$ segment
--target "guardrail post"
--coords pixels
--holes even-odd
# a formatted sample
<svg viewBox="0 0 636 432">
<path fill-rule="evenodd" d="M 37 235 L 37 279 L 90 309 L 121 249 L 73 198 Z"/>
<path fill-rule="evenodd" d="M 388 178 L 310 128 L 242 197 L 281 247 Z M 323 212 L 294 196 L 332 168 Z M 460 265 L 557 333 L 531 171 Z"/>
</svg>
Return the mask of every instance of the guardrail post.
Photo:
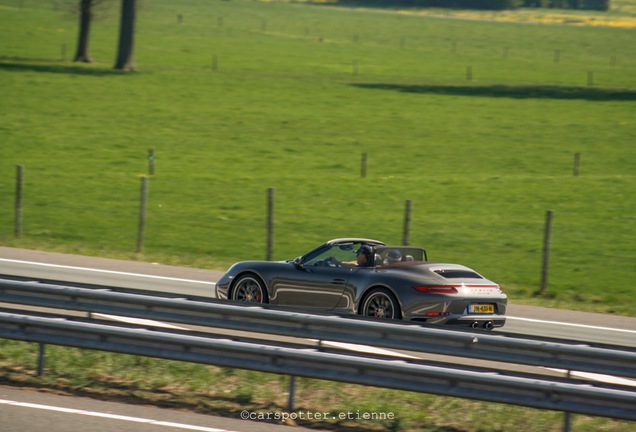
<svg viewBox="0 0 636 432">
<path fill-rule="evenodd" d="M 38 360 L 37 369 L 37 376 L 41 376 L 43 373 L 44 368 L 45 364 L 45 356 L 46 346 L 44 343 L 40 343 L 39 346 Z"/>
<path fill-rule="evenodd" d="M 571 428 L 571 413 L 566 411 L 564 414 L 563 432 L 570 432 Z M 571 372 L 569 369 L 567 372 L 567 378 L 570 379 L 571 377 Z"/>
<path fill-rule="evenodd" d="M 292 412 L 294 409 L 295 390 L 296 384 L 296 376 L 292 375 L 293 376 L 290 376 L 289 388 L 288 407 L 288 411 Z"/>
</svg>

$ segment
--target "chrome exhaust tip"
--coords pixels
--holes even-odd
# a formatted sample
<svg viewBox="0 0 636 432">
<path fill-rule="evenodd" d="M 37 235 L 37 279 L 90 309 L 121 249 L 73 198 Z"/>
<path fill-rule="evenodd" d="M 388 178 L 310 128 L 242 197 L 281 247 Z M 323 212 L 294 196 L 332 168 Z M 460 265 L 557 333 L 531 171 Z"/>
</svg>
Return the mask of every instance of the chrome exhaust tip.
<svg viewBox="0 0 636 432">
<path fill-rule="evenodd" d="M 470 328 L 478 328 L 479 326 L 479 322 L 477 321 L 473 321 L 475 322 L 472 322 L 470 326 L 472 327 Z"/>
<path fill-rule="evenodd" d="M 494 328 L 494 324 L 493 321 L 488 321 L 484 324 L 484 328 L 488 330 L 492 330 Z"/>
</svg>

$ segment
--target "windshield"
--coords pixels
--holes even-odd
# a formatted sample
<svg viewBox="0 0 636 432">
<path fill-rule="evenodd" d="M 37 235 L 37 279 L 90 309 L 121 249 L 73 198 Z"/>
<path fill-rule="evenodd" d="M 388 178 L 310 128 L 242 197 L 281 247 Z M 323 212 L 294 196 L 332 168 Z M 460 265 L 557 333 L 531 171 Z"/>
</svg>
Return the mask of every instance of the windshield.
<svg viewBox="0 0 636 432">
<path fill-rule="evenodd" d="M 361 242 L 348 242 L 334 245 L 330 245 L 311 252 L 303 257 L 303 265 L 308 266 L 323 266 L 328 265 L 332 267 L 368 267 L 373 265 L 373 247 Z M 359 260 L 358 256 L 363 249 L 369 260 Z"/>
<path fill-rule="evenodd" d="M 332 257 L 341 262 L 356 262 L 356 250 L 358 250 L 362 243 L 346 243 L 348 244 L 333 245 L 310 254 L 305 257 L 304 265 L 314 265 Z"/>
</svg>

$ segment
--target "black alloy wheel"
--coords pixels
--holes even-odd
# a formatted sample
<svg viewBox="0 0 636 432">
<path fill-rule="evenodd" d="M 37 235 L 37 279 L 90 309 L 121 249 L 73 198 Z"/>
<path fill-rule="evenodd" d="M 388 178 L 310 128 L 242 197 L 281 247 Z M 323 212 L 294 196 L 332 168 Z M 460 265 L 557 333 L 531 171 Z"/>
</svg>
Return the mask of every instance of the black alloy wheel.
<svg viewBox="0 0 636 432">
<path fill-rule="evenodd" d="M 235 283 L 232 292 L 232 300 L 250 303 L 267 303 L 268 301 L 265 287 L 261 280 L 254 275 L 248 274 L 240 277 Z"/>
<path fill-rule="evenodd" d="M 396 298 L 389 290 L 382 288 L 377 288 L 370 291 L 365 298 L 362 304 L 362 308 L 360 310 L 361 315 L 383 319 L 401 319 L 401 314 L 399 305 Z"/>
</svg>

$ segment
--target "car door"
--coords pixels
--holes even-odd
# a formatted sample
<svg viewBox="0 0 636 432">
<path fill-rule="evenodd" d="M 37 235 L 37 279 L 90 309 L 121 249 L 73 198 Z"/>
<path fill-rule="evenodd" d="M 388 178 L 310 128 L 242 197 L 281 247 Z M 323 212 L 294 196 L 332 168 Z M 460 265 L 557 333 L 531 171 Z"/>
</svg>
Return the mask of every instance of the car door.
<svg viewBox="0 0 636 432">
<path fill-rule="evenodd" d="M 280 272 L 273 284 L 271 303 L 289 307 L 326 310 L 334 309 L 339 303 L 352 270 L 351 268 L 307 265 L 296 266 L 292 264 L 288 269 Z"/>
<path fill-rule="evenodd" d="M 300 308 L 331 310 L 341 303 L 341 298 L 355 265 L 355 249 L 354 244 L 348 243 L 318 249 L 296 260 L 279 273 L 272 285 L 272 290 L 271 302 L 278 305 Z"/>
</svg>

